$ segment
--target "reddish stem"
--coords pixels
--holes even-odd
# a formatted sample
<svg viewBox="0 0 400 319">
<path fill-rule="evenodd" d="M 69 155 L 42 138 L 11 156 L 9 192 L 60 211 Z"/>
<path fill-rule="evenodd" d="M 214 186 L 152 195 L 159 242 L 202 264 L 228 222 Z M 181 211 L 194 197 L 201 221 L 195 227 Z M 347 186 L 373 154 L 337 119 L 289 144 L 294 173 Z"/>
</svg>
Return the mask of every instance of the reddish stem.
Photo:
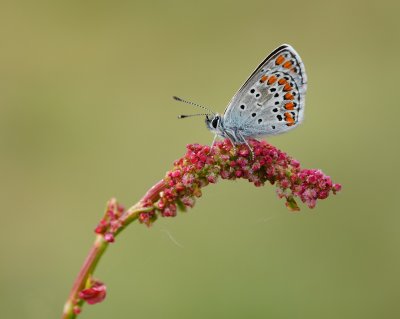
<svg viewBox="0 0 400 319">
<path fill-rule="evenodd" d="M 108 242 L 105 241 L 103 235 L 97 235 L 96 239 L 87 256 L 80 270 L 71 290 L 69 297 L 66 303 L 64 308 L 63 319 L 70 318 L 75 318 L 74 307 L 79 306 L 83 303 L 77 300 L 78 293 L 84 288 L 88 278 L 90 277 L 100 258 L 108 246 Z"/>
<path fill-rule="evenodd" d="M 78 293 L 84 289 L 87 281 L 91 276 L 98 262 L 108 246 L 109 242 L 106 241 L 103 234 L 98 234 L 96 239 L 87 256 L 76 278 L 67 301 L 64 308 L 62 319 L 74 319 L 77 315 L 74 310 L 75 307 L 80 307 L 84 302 L 78 298 Z M 134 205 L 123 214 L 120 219 L 122 226 L 115 235 L 119 234 L 128 224 L 137 219 L 137 217 L 141 211 L 144 211 L 149 208 L 145 208 L 146 203 L 158 200 L 160 192 L 166 187 L 164 180 L 161 180 L 150 188 L 138 203 Z"/>
</svg>

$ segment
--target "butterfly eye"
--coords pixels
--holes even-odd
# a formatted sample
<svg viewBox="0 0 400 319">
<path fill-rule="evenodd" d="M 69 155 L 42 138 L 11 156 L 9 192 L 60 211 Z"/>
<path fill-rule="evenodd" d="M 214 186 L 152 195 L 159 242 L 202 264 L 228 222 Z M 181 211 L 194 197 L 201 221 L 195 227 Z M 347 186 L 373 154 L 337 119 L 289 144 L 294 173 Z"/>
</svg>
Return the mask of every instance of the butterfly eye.
<svg viewBox="0 0 400 319">
<path fill-rule="evenodd" d="M 216 129 L 219 121 L 219 117 L 217 116 L 212 120 L 212 124 L 211 122 L 213 128 Z"/>
</svg>

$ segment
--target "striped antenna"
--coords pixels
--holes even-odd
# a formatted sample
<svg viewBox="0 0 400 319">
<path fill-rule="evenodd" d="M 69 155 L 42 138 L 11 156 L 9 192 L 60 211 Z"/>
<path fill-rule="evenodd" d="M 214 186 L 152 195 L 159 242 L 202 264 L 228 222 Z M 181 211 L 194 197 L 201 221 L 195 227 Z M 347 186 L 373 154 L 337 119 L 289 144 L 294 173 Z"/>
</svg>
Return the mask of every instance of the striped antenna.
<svg viewBox="0 0 400 319">
<path fill-rule="evenodd" d="M 188 118 L 189 117 L 200 116 L 204 115 L 206 116 L 210 114 L 208 113 L 200 113 L 202 114 L 198 114 L 184 115 L 180 115 L 179 114 L 178 119 Z"/>
<path fill-rule="evenodd" d="M 173 99 L 177 101 L 181 102 L 198 107 L 203 109 L 209 112 L 210 113 L 204 114 L 197 114 L 200 115 L 206 115 L 211 113 L 211 114 L 215 115 L 215 113 L 206 107 L 190 101 L 185 100 L 176 96 L 173 96 Z M 188 117 L 188 116 L 183 115 L 178 118 L 183 118 Z M 198 115 L 193 115 L 196 116 Z"/>
</svg>

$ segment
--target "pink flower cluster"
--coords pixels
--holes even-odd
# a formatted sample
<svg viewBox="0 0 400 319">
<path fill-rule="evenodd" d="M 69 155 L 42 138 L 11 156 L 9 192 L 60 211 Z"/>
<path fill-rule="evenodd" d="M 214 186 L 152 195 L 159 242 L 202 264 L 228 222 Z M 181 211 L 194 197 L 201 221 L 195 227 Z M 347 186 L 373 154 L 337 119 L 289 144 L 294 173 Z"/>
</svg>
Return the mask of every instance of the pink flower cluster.
<svg viewBox="0 0 400 319">
<path fill-rule="evenodd" d="M 123 221 L 122 222 L 121 217 L 126 209 L 122 206 L 113 198 L 108 202 L 104 217 L 100 220 L 99 224 L 95 227 L 95 233 L 104 235 L 104 239 L 108 242 L 111 243 L 115 241 L 114 235 L 119 229 L 122 225 Z"/>
<path fill-rule="evenodd" d="M 298 197 L 310 208 L 315 207 L 317 199 L 326 199 L 331 191 L 334 194 L 342 189 L 340 184 L 333 184 L 329 176 L 324 175 L 320 170 L 302 170 L 298 161 L 264 141 L 250 140 L 249 144 L 253 152 L 245 145 L 233 146 L 229 140 L 225 140 L 216 143 L 212 149 L 208 146 L 193 144 L 188 145 L 185 156 L 175 161 L 173 170 L 169 171 L 164 179 L 165 186 L 156 200 L 148 200 L 143 206 L 155 208 L 151 211 L 141 213 L 138 220 L 147 225 L 151 225 L 159 215 L 166 217 L 176 217 L 178 207 L 184 211 L 187 207 L 193 207 L 197 198 L 201 196 L 203 187 L 217 182 L 218 178 L 233 180 L 241 178 L 246 179 L 258 187 L 268 182 L 277 186 L 278 197 L 286 199 L 286 205 L 290 210 L 297 211 L 299 208 L 294 198 Z"/>
</svg>

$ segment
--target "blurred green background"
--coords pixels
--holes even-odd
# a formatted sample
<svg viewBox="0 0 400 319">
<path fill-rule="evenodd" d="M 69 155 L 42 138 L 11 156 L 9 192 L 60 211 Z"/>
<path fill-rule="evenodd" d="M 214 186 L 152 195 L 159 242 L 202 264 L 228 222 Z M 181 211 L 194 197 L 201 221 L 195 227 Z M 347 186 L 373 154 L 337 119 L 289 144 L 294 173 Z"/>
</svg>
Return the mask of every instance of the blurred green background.
<svg viewBox="0 0 400 319">
<path fill-rule="evenodd" d="M 290 154 L 308 168 L 320 168 L 343 186 L 342 192 L 319 203 L 313 211 L 302 205 L 300 214 L 290 213 L 276 196 L 274 187 L 256 188 L 244 181 L 219 183 L 204 190 L 204 195 L 194 209 L 173 219 L 161 219 L 150 229 L 138 224 L 132 224 L 107 252 L 95 275 L 108 285 L 108 297 L 103 304 L 84 307 L 81 318 L 330 318 L 399 318 L 400 246 L 398 195 L 399 191 L 399 126 L 400 106 L 397 98 L 400 48 L 399 1 L 393 1 L 6 1 L 2 0 L 0 11 L 0 161 L 1 186 L 0 307 L 3 318 L 59 318 L 73 281 L 94 238 L 93 230 L 102 213 L 106 201 L 113 196 L 128 206 L 136 202 L 152 184 L 164 176 L 174 160 L 183 154 L 187 143 L 211 143 L 213 137 L 206 129 L 202 118 L 177 121 L 176 114 L 197 112 L 195 108 L 172 101 L 171 95 L 182 96 L 222 112 L 234 93 L 263 58 L 278 45 L 289 42 L 299 52 L 306 66 L 309 82 L 304 124 L 294 131 L 268 140 Z"/>
</svg>

